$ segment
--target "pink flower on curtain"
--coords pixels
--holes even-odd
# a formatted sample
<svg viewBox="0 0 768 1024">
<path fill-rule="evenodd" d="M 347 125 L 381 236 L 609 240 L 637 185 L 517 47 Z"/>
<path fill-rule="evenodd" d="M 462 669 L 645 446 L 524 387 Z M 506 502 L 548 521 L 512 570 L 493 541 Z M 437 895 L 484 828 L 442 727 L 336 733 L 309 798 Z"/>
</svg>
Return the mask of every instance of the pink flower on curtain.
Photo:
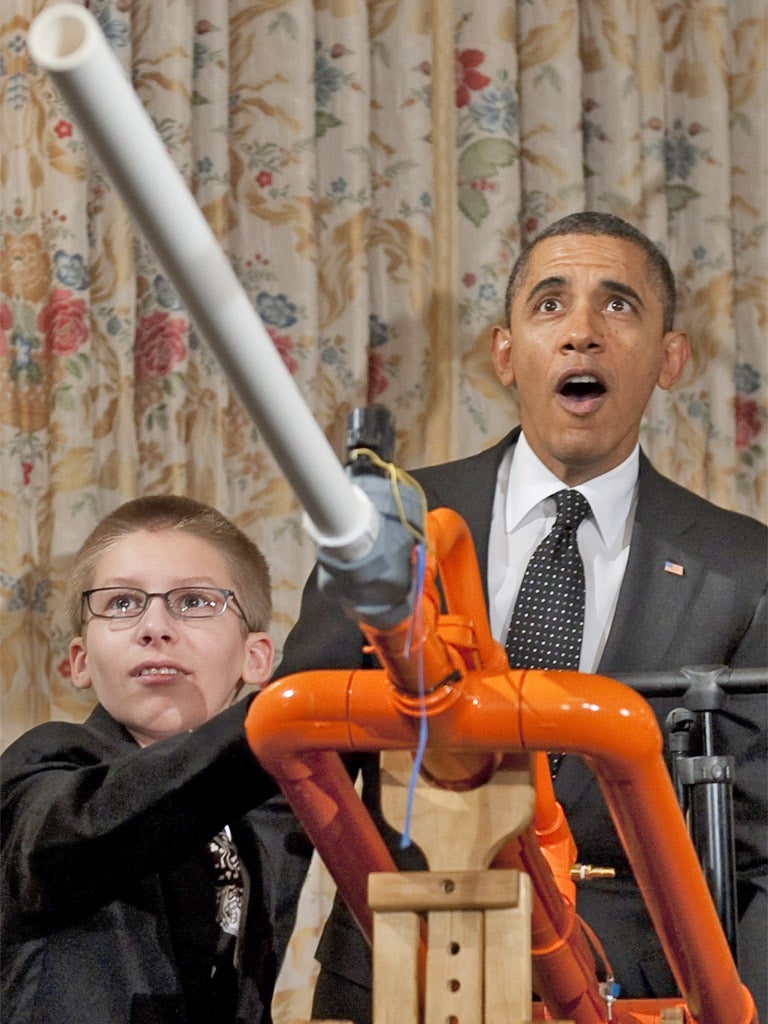
<svg viewBox="0 0 768 1024">
<path fill-rule="evenodd" d="M 298 364 L 296 360 L 293 356 L 294 343 L 292 338 L 288 335 L 280 335 L 268 328 L 268 332 L 286 367 L 293 376 L 298 368 Z"/>
<path fill-rule="evenodd" d="M 458 109 L 468 105 L 470 98 L 470 91 L 477 91 L 490 84 L 491 79 L 476 69 L 482 63 L 485 58 L 484 52 L 476 49 L 467 49 L 462 51 L 456 51 L 455 57 L 456 61 L 456 105 Z"/>
<path fill-rule="evenodd" d="M 7 354 L 9 350 L 9 337 L 7 333 L 11 331 L 13 324 L 13 317 L 10 309 L 7 303 L 3 302 L 0 305 L 0 354 Z"/>
<path fill-rule="evenodd" d="M 134 349 L 135 373 L 137 381 L 145 380 L 166 375 L 186 357 L 187 348 L 184 338 L 186 330 L 185 320 L 173 317 L 165 310 L 157 310 L 141 319 L 137 327 Z"/>
<path fill-rule="evenodd" d="M 37 326 L 45 339 L 44 350 L 62 356 L 72 355 L 84 344 L 88 337 L 88 325 L 86 319 L 86 304 L 84 300 L 76 297 L 71 290 L 58 287 L 53 289 L 46 303 L 37 316 Z"/>
<path fill-rule="evenodd" d="M 384 392 L 388 386 L 388 382 L 384 370 L 384 364 L 381 354 L 375 351 L 371 351 L 368 357 L 368 379 L 367 402 L 372 402 Z"/>
<path fill-rule="evenodd" d="M 757 402 L 737 393 L 735 399 L 736 434 L 735 440 L 736 450 L 743 450 L 749 447 L 752 442 L 756 440 L 762 430 L 762 424 Z"/>
<path fill-rule="evenodd" d="M 73 132 L 73 128 L 72 123 L 61 118 L 54 127 L 54 132 L 60 140 L 72 136 Z"/>
</svg>

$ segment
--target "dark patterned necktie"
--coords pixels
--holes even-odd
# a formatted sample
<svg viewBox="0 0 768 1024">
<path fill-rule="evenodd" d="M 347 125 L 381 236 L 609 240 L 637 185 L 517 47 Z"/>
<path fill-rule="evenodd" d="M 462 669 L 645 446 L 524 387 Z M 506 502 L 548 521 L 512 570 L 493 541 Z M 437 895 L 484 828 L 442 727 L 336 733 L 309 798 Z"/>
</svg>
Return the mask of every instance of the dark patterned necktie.
<svg viewBox="0 0 768 1024">
<path fill-rule="evenodd" d="M 578 669 L 582 641 L 585 604 L 584 566 L 577 545 L 577 531 L 580 524 L 591 511 L 588 501 L 576 490 L 564 489 L 554 495 L 557 507 L 557 515 L 553 528 L 533 553 L 526 569 L 515 606 L 505 646 L 511 668 Z M 555 776 L 563 754 L 550 754 L 550 768 Z"/>
</svg>

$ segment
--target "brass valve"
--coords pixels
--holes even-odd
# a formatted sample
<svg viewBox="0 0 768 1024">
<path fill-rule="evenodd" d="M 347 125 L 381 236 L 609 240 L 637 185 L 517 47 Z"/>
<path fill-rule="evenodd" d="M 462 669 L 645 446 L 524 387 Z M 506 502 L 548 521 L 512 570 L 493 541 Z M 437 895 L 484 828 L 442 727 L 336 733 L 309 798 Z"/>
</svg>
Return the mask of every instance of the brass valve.
<svg viewBox="0 0 768 1024">
<path fill-rule="evenodd" d="M 587 864 L 583 864 L 575 863 L 570 870 L 570 877 L 576 881 L 586 881 L 596 879 L 614 878 L 616 873 L 614 868 L 598 867 Z"/>
</svg>

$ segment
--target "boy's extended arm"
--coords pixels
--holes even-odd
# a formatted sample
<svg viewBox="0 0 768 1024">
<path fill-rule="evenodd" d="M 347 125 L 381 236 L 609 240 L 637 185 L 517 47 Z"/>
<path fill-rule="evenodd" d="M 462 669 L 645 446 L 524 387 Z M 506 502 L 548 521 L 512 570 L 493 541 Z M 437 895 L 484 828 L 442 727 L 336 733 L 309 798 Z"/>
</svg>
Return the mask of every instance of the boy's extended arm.
<svg viewBox="0 0 768 1024">
<path fill-rule="evenodd" d="M 258 765 L 247 744 L 242 724 L 249 701 L 242 701 L 193 731 L 175 736 L 142 749 L 132 744 L 99 707 L 85 726 L 51 721 L 32 730 L 13 744 L 0 758 L 1 780 L 0 829 L 3 838 L 2 881 L 4 896 L 20 914 L 51 918 L 99 903 L 129 888 L 134 879 L 184 858 L 222 826 L 275 794 L 277 785 Z M 99 726 L 108 721 L 106 733 Z"/>
</svg>

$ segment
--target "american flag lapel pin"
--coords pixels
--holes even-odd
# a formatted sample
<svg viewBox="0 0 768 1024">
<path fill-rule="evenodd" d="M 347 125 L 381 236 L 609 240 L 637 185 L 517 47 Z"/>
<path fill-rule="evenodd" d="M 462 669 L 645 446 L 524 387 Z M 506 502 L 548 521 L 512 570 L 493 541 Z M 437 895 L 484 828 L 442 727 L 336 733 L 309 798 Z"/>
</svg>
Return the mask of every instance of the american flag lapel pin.
<svg viewBox="0 0 768 1024">
<path fill-rule="evenodd" d="M 671 560 L 666 560 L 664 566 L 664 571 L 673 575 L 680 576 L 684 576 L 684 566 Z"/>
</svg>

